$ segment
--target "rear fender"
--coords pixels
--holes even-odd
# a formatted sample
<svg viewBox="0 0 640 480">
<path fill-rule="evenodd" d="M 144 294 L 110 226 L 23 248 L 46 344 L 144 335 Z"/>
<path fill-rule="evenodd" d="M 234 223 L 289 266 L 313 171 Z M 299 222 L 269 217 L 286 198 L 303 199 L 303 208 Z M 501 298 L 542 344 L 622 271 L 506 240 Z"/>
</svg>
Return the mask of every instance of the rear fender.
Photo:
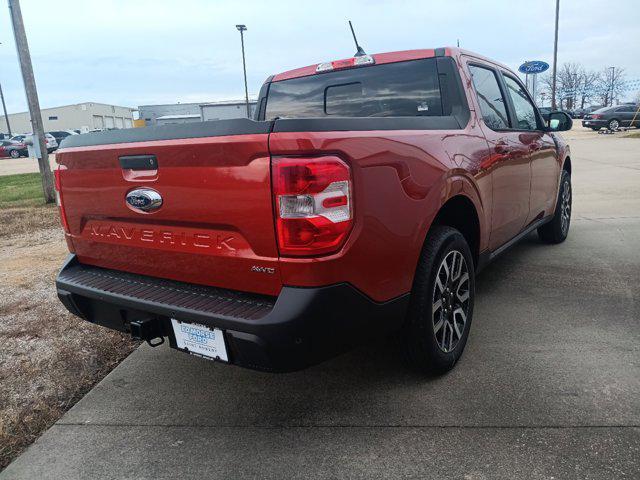
<svg viewBox="0 0 640 480">
<path fill-rule="evenodd" d="M 479 243 L 479 252 L 485 251 L 488 247 L 488 228 L 490 221 L 485 212 L 490 212 L 490 208 L 485 208 L 477 185 L 473 178 L 464 172 L 460 171 L 453 171 L 449 174 L 444 176 L 434 185 L 430 193 L 430 199 L 429 204 L 435 207 L 429 209 L 422 221 L 419 230 L 419 244 L 423 246 L 428 233 L 436 217 L 444 205 L 451 199 L 457 196 L 462 196 L 470 200 L 474 207 L 478 218 L 480 234 Z"/>
</svg>

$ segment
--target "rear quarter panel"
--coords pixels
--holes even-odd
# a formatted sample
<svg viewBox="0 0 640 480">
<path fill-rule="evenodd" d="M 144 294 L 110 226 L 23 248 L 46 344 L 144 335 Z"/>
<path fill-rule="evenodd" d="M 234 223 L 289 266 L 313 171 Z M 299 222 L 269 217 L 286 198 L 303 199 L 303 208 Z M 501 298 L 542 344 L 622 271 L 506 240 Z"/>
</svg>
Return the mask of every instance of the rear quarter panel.
<svg viewBox="0 0 640 480">
<path fill-rule="evenodd" d="M 410 292 L 417 263 L 428 229 L 442 205 L 454 195 L 464 195 L 471 199 L 478 211 L 482 235 L 481 250 L 486 243 L 485 234 L 491 194 L 490 177 L 480 168 L 488 153 L 486 141 L 473 117 L 465 130 L 451 131 L 418 130 L 400 131 L 271 133 L 270 148 L 272 156 L 335 154 L 352 166 L 355 227 L 341 251 L 331 256 L 314 259 L 280 258 L 280 271 L 284 285 L 317 286 L 347 281 L 378 302 Z"/>
</svg>

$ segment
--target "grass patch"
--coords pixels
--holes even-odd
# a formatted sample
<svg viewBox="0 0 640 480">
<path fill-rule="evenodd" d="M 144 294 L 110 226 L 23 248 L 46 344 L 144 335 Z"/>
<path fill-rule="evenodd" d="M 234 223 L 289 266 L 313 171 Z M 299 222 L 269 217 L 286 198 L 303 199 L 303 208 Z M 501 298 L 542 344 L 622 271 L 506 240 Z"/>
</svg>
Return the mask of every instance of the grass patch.
<svg viewBox="0 0 640 480">
<path fill-rule="evenodd" d="M 56 204 L 45 204 L 39 172 L 4 176 L 0 176 L 0 238 L 31 233 L 35 231 L 60 225 Z"/>
<path fill-rule="evenodd" d="M 44 205 L 44 199 L 40 177 L 40 173 L 29 173 L 25 174 L 18 174 L 14 175 L 0 176 L 0 208 L 28 206 Z"/>
<path fill-rule="evenodd" d="M 640 132 L 636 131 L 637 132 L 628 133 L 626 136 L 625 134 L 625 138 L 640 138 Z"/>
</svg>

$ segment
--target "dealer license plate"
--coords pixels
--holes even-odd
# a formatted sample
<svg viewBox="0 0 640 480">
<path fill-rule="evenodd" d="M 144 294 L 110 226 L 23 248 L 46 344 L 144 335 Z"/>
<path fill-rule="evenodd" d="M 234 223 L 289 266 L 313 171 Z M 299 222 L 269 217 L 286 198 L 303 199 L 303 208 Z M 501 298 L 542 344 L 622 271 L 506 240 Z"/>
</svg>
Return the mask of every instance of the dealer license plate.
<svg viewBox="0 0 640 480">
<path fill-rule="evenodd" d="M 184 322 L 175 319 L 171 319 L 177 347 L 190 353 L 212 359 L 217 359 L 227 362 L 228 358 L 222 330 L 215 328 L 210 328 L 199 324 Z"/>
</svg>

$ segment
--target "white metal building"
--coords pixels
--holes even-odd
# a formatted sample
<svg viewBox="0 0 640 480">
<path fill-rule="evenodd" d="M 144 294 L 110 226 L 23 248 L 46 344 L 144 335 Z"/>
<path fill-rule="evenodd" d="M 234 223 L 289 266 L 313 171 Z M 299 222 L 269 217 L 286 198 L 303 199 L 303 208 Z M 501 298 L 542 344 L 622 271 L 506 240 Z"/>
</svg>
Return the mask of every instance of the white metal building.
<svg viewBox="0 0 640 480">
<path fill-rule="evenodd" d="M 224 101 L 201 103 L 184 103 L 149 105 L 142 105 L 138 107 L 139 114 L 139 118 L 145 121 L 146 126 L 176 123 L 188 123 L 209 120 L 240 118 L 246 117 L 246 105 L 244 100 L 231 100 Z M 256 104 L 256 99 L 250 99 L 249 103 L 252 117 Z"/>
<path fill-rule="evenodd" d="M 44 109 L 41 110 L 43 123 L 45 131 L 66 130 L 78 130 L 85 132 L 95 129 L 114 128 L 131 128 L 133 123 L 133 108 L 105 104 L 93 102 L 86 102 L 77 104 Z M 13 134 L 29 133 L 32 131 L 29 112 L 23 112 L 8 115 L 11 128 Z M 0 116 L 0 131 L 4 132 L 6 125 L 4 116 Z"/>
<path fill-rule="evenodd" d="M 246 102 L 243 100 L 233 100 L 229 101 L 212 102 L 200 105 L 200 113 L 203 121 L 210 120 L 216 120 L 238 118 L 242 118 L 247 116 L 246 109 Z M 253 117 L 257 103 L 255 99 L 250 99 L 249 103 L 250 111 L 250 117 Z"/>
</svg>

